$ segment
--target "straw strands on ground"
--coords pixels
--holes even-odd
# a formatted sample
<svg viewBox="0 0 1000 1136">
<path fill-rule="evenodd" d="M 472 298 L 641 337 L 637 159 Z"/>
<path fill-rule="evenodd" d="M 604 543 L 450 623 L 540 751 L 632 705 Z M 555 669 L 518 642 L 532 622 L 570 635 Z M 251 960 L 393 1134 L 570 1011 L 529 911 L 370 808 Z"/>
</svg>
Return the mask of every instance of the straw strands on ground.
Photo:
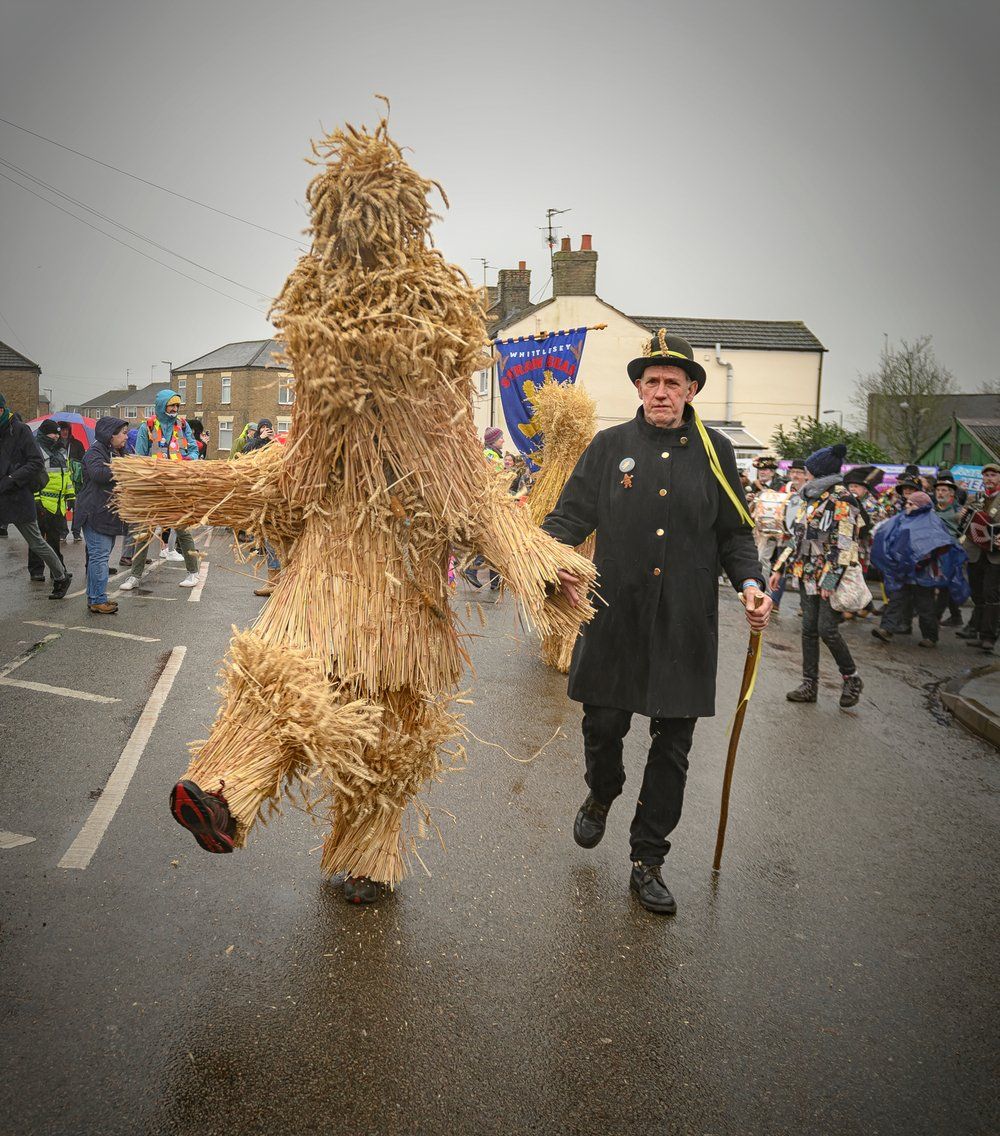
<svg viewBox="0 0 1000 1136">
<path fill-rule="evenodd" d="M 567 382 L 558 383 L 548 376 L 546 381 L 533 392 L 532 399 L 534 411 L 532 420 L 538 427 L 543 440 L 541 453 L 535 459 L 540 467 L 529 498 L 530 515 L 536 524 L 540 524 L 554 507 L 581 455 L 594 436 L 596 429 L 596 406 L 593 399 L 578 384 Z M 573 649 L 579 632 L 578 624 L 571 629 L 553 630 L 542 635 L 541 656 L 544 663 L 564 673 L 568 673 Z M 576 550 L 589 559 L 593 558 L 594 538 L 593 534 Z"/>
<path fill-rule="evenodd" d="M 409 167 L 383 121 L 373 133 L 348 126 L 314 144 L 315 175 L 309 187 L 311 249 L 294 268 L 272 312 L 296 388 L 290 439 L 233 462 L 175 463 L 131 458 L 116 465 L 121 515 L 143 525 L 209 523 L 245 529 L 279 546 L 283 571 L 252 632 L 235 634 L 224 674 L 223 703 L 208 740 L 197 746 L 187 776 L 208 790 L 222 789 L 238 824 L 237 842 L 243 844 L 262 813 L 275 809 L 284 790 L 301 789 L 313 814 L 323 814 L 332 825 L 321 859 L 325 872 L 345 870 L 392 884 L 406 873 L 406 854 L 430 820 L 417 797 L 464 755 L 459 745 L 445 763 L 448 741 L 462 736 L 461 721 L 450 707 L 466 660 L 447 601 L 448 551 L 484 554 L 519 599 L 528 621 L 544 633 L 569 635 L 594 608 L 572 609 L 556 585 L 558 569 L 571 570 L 593 586 L 593 564 L 540 532 L 484 459 L 473 425 L 470 374 L 484 365 L 486 337 L 479 298 L 466 277 L 432 248 L 429 196 L 439 188 Z M 416 824 L 406 822 L 407 808 L 416 801 Z"/>
</svg>

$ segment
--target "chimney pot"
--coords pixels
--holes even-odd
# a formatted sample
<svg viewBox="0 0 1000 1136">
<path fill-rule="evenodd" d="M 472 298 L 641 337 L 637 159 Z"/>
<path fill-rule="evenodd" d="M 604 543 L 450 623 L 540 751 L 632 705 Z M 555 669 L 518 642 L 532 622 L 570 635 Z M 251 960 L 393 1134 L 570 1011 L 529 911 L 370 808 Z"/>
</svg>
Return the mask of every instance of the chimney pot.
<svg viewBox="0 0 1000 1136">
<path fill-rule="evenodd" d="M 567 237 L 563 237 L 561 241 L 561 251 L 566 252 L 571 251 L 571 238 Z"/>
<path fill-rule="evenodd" d="M 592 234 L 583 234 L 581 237 L 581 251 L 592 251 Z"/>
<path fill-rule="evenodd" d="M 519 270 L 523 272 L 526 268 L 526 261 L 522 260 L 520 260 L 518 265 Z"/>
</svg>

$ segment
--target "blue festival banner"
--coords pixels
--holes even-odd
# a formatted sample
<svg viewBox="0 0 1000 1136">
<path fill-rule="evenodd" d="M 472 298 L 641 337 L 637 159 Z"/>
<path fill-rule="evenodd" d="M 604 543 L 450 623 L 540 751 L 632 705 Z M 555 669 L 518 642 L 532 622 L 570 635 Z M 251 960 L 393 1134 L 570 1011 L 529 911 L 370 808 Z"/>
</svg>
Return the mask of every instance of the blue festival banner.
<svg viewBox="0 0 1000 1136">
<path fill-rule="evenodd" d="M 536 426 L 530 421 L 534 412 L 531 398 L 535 390 L 550 378 L 558 382 L 574 382 L 579 369 L 587 333 L 587 327 L 507 340 L 498 340 L 495 344 L 501 401 L 510 437 L 520 453 L 530 462 L 530 455 L 539 449 Z"/>
</svg>

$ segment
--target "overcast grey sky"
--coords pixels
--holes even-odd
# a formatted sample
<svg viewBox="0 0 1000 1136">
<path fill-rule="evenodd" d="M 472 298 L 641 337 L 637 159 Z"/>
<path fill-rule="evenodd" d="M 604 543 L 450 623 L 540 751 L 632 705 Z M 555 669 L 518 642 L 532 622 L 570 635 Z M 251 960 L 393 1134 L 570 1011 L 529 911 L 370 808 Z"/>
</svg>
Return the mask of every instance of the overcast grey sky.
<svg viewBox="0 0 1000 1136">
<path fill-rule="evenodd" d="M 77 150 L 295 238 L 302 232 L 308 141 L 323 126 L 376 121 L 378 91 L 392 98 L 392 129 L 422 173 L 442 181 L 453 203 L 437 237 L 444 254 L 481 280 L 480 256 L 499 268 L 527 260 L 538 293 L 549 276 L 541 228 L 547 206 L 572 209 L 561 221 L 566 235 L 594 234 L 600 296 L 630 314 L 804 319 L 827 347 L 824 407 L 847 408 L 854 376 L 875 363 L 883 340 L 932 334 L 939 355 L 967 390 L 1000 375 L 994 332 L 1000 311 L 1000 148 L 998 144 L 1000 4 L 909 0 L 563 3 L 339 2 L 335 0 L 1 0 L 0 116 Z M 0 157 L 181 255 L 255 290 L 258 296 L 129 237 L 122 238 L 249 305 L 213 293 L 129 251 L 0 177 L 0 337 L 39 362 L 58 406 L 115 385 L 164 377 L 163 358 L 179 364 L 226 342 L 269 335 L 264 310 L 295 260 L 295 243 L 237 224 L 107 170 L 0 123 Z M 56 197 L 59 204 L 122 237 L 120 231 Z"/>
</svg>

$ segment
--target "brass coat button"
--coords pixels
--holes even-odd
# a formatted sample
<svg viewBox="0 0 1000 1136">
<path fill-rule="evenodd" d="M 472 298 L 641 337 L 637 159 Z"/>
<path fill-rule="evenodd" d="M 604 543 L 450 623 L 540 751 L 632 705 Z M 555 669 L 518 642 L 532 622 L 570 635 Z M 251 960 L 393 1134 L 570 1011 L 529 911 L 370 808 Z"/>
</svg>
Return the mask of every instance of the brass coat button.
<svg viewBox="0 0 1000 1136">
<path fill-rule="evenodd" d="M 669 457 L 669 451 L 663 451 L 661 454 L 661 458 L 665 459 Z"/>
<path fill-rule="evenodd" d="M 654 568 L 653 570 L 653 574 L 654 576 L 658 576 L 661 574 L 661 570 L 658 568 Z"/>
<path fill-rule="evenodd" d="M 666 495 L 668 491 L 664 488 L 659 489 L 659 494 L 661 497 Z"/>
<path fill-rule="evenodd" d="M 664 529 L 660 528 L 656 530 L 656 535 L 662 537 L 664 534 Z"/>
<path fill-rule="evenodd" d="M 680 438 L 680 443 L 682 446 L 686 446 L 688 444 L 688 440 L 687 436 L 684 436 Z"/>
</svg>

